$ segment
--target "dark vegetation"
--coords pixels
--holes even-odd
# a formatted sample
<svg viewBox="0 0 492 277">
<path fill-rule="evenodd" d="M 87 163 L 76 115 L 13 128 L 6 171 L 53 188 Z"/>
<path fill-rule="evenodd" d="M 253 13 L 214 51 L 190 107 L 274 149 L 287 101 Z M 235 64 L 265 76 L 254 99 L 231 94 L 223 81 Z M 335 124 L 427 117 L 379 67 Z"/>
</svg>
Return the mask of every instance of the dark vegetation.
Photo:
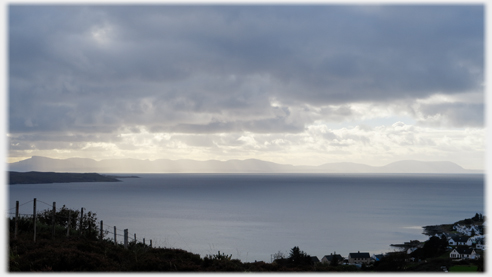
<svg viewBox="0 0 492 277">
<path fill-rule="evenodd" d="M 290 256 L 284 263 L 267 263 L 263 262 L 245 263 L 221 252 L 203 257 L 180 249 L 154 248 L 142 243 L 130 242 L 127 249 L 121 243 L 115 245 L 113 240 L 105 236 L 101 238 L 95 213 L 89 212 L 83 214 L 82 227 L 78 228 L 80 211 L 69 209 L 64 206 L 56 211 L 55 218 L 55 229 L 53 237 L 52 210 L 46 210 L 37 214 L 36 229 L 36 243 L 33 238 L 33 216 L 21 216 L 17 223 L 18 227 L 17 237 L 14 239 L 15 218 L 9 218 L 9 260 L 8 264 L 10 272 L 42 272 L 46 271 L 61 272 L 164 272 L 229 272 L 322 271 L 357 271 L 355 266 L 346 266 L 332 267 L 328 265 L 312 263 L 307 255 L 297 247 L 294 247 Z M 67 237 L 67 225 L 70 231 Z M 70 222 L 68 216 L 70 212 Z"/>
<path fill-rule="evenodd" d="M 119 182 L 120 180 L 116 179 L 116 176 L 106 176 L 95 173 L 66 173 L 44 172 L 38 172 L 34 171 L 28 172 L 21 172 L 9 171 L 9 184 L 30 184 L 53 183 L 58 183 L 81 182 Z"/>
<path fill-rule="evenodd" d="M 483 253 L 481 253 L 481 258 L 477 260 L 467 260 L 455 261 L 449 258 L 449 253 L 452 251 L 446 251 L 440 255 L 436 255 L 421 259 L 416 258 L 413 253 L 409 255 L 404 252 L 398 252 L 390 253 L 387 255 L 380 261 L 375 262 L 371 267 L 367 267 L 365 270 L 377 272 L 443 272 L 443 268 L 449 269 L 455 266 L 464 266 L 470 268 L 474 268 L 476 272 L 484 272 L 484 262 Z"/>
<path fill-rule="evenodd" d="M 101 239 L 95 212 L 84 213 L 81 228 L 78 227 L 80 211 L 68 209 L 64 206 L 56 211 L 54 233 L 53 237 L 52 210 L 46 210 L 38 213 L 36 222 L 37 238 L 33 242 L 33 216 L 23 216 L 17 221 L 18 229 L 17 237 L 14 238 L 15 218 L 9 218 L 9 259 L 8 266 L 10 272 L 158 272 L 356 272 L 400 272 L 404 271 L 421 272 L 442 272 L 442 267 L 453 268 L 458 271 L 468 270 L 483 271 L 483 251 L 480 259 L 455 262 L 450 259 L 446 240 L 435 237 L 431 237 L 422 248 L 409 255 L 404 252 L 391 252 L 375 263 L 360 267 L 344 264 L 338 260 L 331 263 L 315 263 L 309 255 L 295 246 L 286 258 L 281 252 L 273 256 L 277 258 L 271 263 L 261 262 L 245 263 L 221 252 L 203 257 L 180 249 L 154 248 L 142 243 L 130 242 L 127 249 L 121 244 L 115 245 L 113 240 L 108 237 L 106 232 Z M 67 225 L 70 231 L 67 237 Z"/>
</svg>

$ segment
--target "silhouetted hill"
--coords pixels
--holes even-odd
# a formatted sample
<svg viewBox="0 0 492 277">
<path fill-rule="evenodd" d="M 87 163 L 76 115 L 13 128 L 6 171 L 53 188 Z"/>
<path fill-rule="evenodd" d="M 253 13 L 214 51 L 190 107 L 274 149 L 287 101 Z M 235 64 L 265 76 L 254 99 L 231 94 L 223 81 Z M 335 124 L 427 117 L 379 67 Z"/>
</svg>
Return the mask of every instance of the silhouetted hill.
<svg viewBox="0 0 492 277">
<path fill-rule="evenodd" d="M 363 164 L 347 162 L 344 162 L 340 163 L 327 163 L 317 167 L 327 172 L 334 173 L 370 173 L 374 172 L 377 168 L 378 167 L 375 167 Z"/>
<path fill-rule="evenodd" d="M 178 160 L 160 159 L 155 161 L 131 159 L 112 159 L 97 161 L 90 159 L 73 158 L 65 159 L 53 159 L 44 157 L 34 156 L 32 158 L 9 164 L 9 170 L 21 172 L 32 171 L 65 172 L 88 172 L 111 173 L 444 173 L 448 174 L 459 173 L 482 173 L 482 171 L 464 169 L 455 163 L 444 161 L 428 162 L 411 160 L 394 162 L 384 166 L 376 167 L 363 164 L 346 162 L 342 163 L 328 163 L 318 166 L 296 166 L 285 164 L 279 164 L 255 159 L 222 161 L 214 160 L 203 161 L 189 160 Z"/>
<path fill-rule="evenodd" d="M 111 176 L 105 176 L 95 173 L 66 173 L 44 172 L 37 172 L 33 171 L 29 172 L 21 172 L 9 171 L 9 184 L 31 184 L 54 183 L 59 183 L 82 182 L 118 182 L 119 180 Z"/>
<path fill-rule="evenodd" d="M 451 173 L 461 173 L 467 171 L 460 166 L 454 163 L 445 161 L 435 162 L 426 162 L 411 160 L 400 161 L 394 162 L 380 168 L 381 172 L 388 172 L 411 173 L 432 173 L 436 172 Z"/>
</svg>

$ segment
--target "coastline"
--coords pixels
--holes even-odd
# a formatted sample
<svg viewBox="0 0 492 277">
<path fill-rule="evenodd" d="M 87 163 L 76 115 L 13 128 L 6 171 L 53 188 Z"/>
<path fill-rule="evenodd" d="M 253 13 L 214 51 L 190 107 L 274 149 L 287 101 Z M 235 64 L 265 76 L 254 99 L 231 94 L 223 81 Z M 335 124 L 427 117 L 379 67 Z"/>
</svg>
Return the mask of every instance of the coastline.
<svg viewBox="0 0 492 277">
<path fill-rule="evenodd" d="M 59 183 L 86 182 L 122 182 L 115 176 L 107 176 L 96 173 L 67 173 L 45 172 L 38 172 L 34 171 L 28 172 L 24 172 L 8 171 L 8 185 L 27 184 L 36 184 Z"/>
</svg>

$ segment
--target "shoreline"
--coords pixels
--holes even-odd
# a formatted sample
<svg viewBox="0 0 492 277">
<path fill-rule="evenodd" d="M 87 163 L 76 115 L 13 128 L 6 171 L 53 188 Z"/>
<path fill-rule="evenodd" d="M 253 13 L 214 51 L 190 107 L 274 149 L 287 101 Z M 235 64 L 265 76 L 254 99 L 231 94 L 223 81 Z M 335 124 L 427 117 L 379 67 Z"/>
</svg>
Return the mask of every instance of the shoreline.
<svg viewBox="0 0 492 277">
<path fill-rule="evenodd" d="M 38 184 L 61 183 L 86 182 L 122 182 L 116 178 L 126 178 L 124 177 L 110 176 L 98 174 L 99 173 L 67 173 L 45 172 L 35 172 L 37 171 L 24 172 L 8 171 L 8 185 L 29 184 Z M 132 177 L 126 177 L 127 178 L 134 178 Z"/>
</svg>

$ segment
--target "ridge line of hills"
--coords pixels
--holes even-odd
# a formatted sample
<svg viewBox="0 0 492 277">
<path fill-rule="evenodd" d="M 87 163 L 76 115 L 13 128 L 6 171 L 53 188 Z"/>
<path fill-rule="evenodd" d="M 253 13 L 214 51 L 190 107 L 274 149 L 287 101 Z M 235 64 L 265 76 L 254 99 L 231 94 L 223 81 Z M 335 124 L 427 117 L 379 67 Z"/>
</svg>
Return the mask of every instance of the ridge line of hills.
<svg viewBox="0 0 492 277">
<path fill-rule="evenodd" d="M 452 162 L 444 161 L 435 161 L 431 162 L 411 160 L 404 160 L 390 163 L 384 166 L 372 166 L 364 164 L 347 162 L 335 163 L 327 163 L 317 166 L 297 166 L 264 161 L 256 159 L 239 160 L 235 159 L 226 161 L 210 160 L 206 161 L 161 159 L 152 161 L 148 160 L 128 159 L 111 159 L 98 161 L 86 158 L 55 159 L 38 156 L 34 156 L 28 159 L 13 163 L 7 164 L 8 170 L 22 172 L 34 171 L 63 172 L 87 172 L 110 173 L 411 173 L 462 174 L 473 173 L 478 174 L 484 172 L 480 170 L 472 170 L 466 169 Z"/>
</svg>

